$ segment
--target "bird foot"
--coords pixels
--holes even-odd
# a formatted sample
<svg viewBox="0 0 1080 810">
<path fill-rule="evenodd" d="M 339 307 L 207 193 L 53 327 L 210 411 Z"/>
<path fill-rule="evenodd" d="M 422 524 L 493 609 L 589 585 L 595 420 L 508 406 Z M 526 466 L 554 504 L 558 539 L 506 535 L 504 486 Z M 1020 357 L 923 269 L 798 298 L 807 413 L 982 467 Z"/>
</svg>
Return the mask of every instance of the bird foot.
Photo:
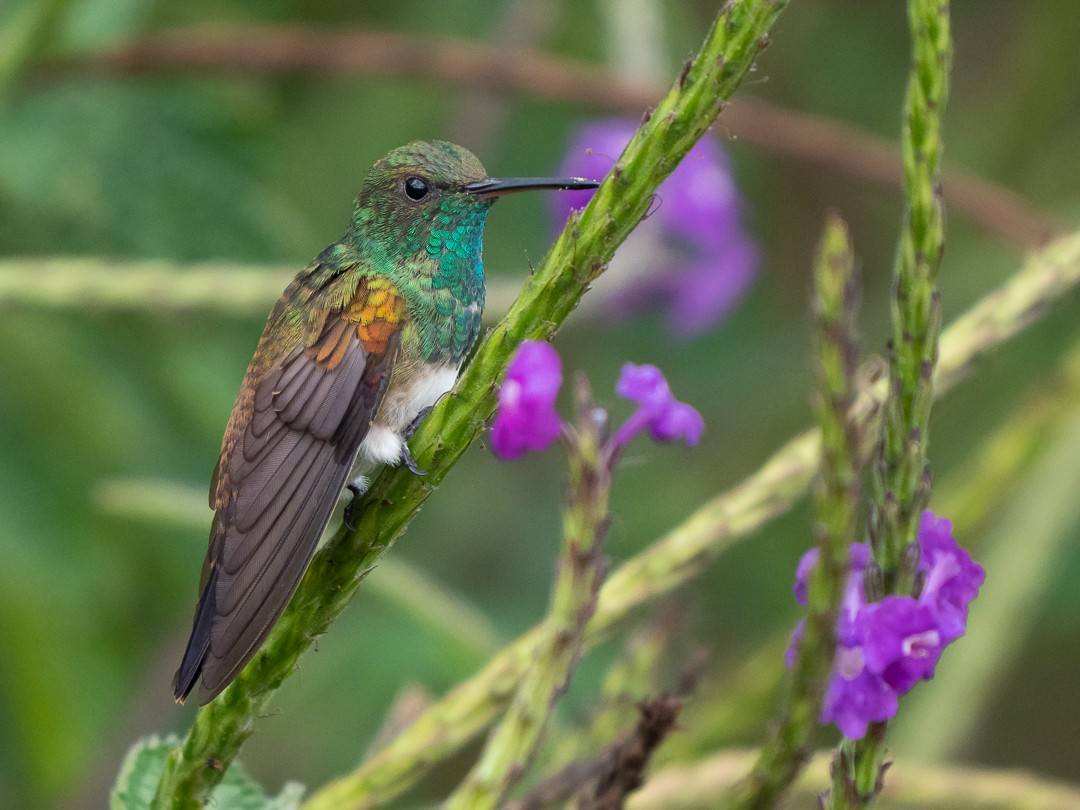
<svg viewBox="0 0 1080 810">
<path fill-rule="evenodd" d="M 353 496 L 346 506 L 343 513 L 343 523 L 350 532 L 355 532 L 358 524 L 360 502 L 363 496 L 369 488 L 369 482 L 365 476 L 358 476 L 345 487 Z"/>
<path fill-rule="evenodd" d="M 406 441 L 412 437 L 420 425 L 433 409 L 434 405 L 428 406 L 421 409 L 416 416 L 403 432 L 403 439 Z"/>
</svg>

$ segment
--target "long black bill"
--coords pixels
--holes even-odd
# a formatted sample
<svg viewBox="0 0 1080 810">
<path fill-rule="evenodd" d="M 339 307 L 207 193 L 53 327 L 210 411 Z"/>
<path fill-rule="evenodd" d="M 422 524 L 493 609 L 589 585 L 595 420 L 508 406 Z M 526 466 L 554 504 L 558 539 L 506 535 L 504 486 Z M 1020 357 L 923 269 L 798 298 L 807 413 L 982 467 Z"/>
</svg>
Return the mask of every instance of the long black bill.
<svg viewBox="0 0 1080 810">
<path fill-rule="evenodd" d="M 464 191 L 482 198 L 495 197 L 517 192 L 529 190 L 586 190 L 598 187 L 599 182 L 578 178 L 490 178 L 468 184 L 463 187 Z"/>
</svg>

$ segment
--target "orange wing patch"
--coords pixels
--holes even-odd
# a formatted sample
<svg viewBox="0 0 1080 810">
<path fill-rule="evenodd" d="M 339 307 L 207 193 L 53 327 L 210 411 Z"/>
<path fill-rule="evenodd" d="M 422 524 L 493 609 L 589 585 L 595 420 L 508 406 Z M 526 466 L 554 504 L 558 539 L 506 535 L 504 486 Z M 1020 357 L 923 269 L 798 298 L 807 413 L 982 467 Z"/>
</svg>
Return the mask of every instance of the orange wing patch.
<svg viewBox="0 0 1080 810">
<path fill-rule="evenodd" d="M 333 370 L 340 364 L 354 335 L 361 341 L 368 356 L 379 355 L 386 351 L 392 335 L 401 329 L 406 312 L 406 302 L 391 282 L 385 279 L 378 278 L 362 281 L 351 304 L 339 315 L 327 321 L 322 333 L 317 341 L 307 348 L 307 354 L 324 369 Z"/>
<path fill-rule="evenodd" d="M 347 316 L 349 320 L 357 323 L 357 334 L 369 354 L 380 354 L 386 351 L 390 337 L 401 328 L 406 312 L 406 302 L 391 282 L 385 279 L 373 279 L 362 285 Z"/>
</svg>

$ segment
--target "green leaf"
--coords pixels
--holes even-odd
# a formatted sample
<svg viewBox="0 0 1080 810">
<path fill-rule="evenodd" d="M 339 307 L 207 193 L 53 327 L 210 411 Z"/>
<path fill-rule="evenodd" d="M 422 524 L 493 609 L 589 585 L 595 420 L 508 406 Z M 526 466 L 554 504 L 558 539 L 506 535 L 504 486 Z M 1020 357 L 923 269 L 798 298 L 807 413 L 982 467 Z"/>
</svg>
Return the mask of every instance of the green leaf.
<svg viewBox="0 0 1080 810">
<path fill-rule="evenodd" d="M 176 736 L 161 738 L 155 735 L 139 740 L 127 753 L 110 796 L 110 810 L 145 810 L 150 807 L 157 786 L 170 753 L 179 742 Z M 276 798 L 267 797 L 260 786 L 249 776 L 239 763 L 235 761 L 214 791 L 210 804 L 220 810 L 297 810 L 304 790 L 300 783 L 288 782 Z"/>
</svg>

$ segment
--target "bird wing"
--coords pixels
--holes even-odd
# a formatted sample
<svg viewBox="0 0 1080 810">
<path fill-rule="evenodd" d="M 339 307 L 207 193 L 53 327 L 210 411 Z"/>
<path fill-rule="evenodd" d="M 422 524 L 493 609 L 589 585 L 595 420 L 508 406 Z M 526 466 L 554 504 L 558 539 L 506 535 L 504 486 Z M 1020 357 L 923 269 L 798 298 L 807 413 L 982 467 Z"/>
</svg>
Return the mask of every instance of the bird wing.
<svg viewBox="0 0 1080 810">
<path fill-rule="evenodd" d="M 173 683 L 176 699 L 183 702 L 201 672 L 200 704 L 205 704 L 225 688 L 257 651 L 295 592 L 331 516 L 361 444 L 380 405 L 400 343 L 405 303 L 390 284 L 363 281 L 349 306 L 327 317 L 313 342 L 304 341 L 261 374 L 253 389 L 243 391 L 238 399 L 214 477 L 211 493 L 214 516 L 199 602 L 188 646 Z"/>
</svg>

